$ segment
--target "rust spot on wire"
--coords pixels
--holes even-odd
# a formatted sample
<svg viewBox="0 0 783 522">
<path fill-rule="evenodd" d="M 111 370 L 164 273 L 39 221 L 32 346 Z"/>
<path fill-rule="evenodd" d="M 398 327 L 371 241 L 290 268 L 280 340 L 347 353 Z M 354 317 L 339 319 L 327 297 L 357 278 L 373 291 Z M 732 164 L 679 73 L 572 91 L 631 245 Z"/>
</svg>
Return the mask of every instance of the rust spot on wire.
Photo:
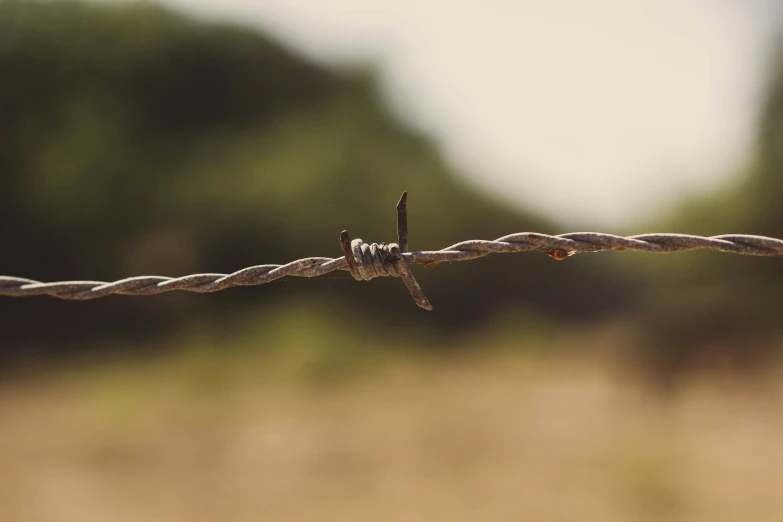
<svg viewBox="0 0 783 522">
<path fill-rule="evenodd" d="M 549 251 L 543 252 L 554 259 L 559 261 L 564 260 L 571 255 L 569 252 L 564 249 L 556 249 Z"/>
</svg>

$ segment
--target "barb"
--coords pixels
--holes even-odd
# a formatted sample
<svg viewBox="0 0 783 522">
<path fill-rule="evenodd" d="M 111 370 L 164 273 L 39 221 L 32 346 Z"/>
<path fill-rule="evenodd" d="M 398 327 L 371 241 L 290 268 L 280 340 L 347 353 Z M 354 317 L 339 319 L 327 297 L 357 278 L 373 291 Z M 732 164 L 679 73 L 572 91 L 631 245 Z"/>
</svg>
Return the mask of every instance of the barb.
<svg viewBox="0 0 783 522">
<path fill-rule="evenodd" d="M 342 249 L 351 274 L 357 281 L 366 280 L 381 276 L 391 276 L 400 277 L 403 281 L 417 305 L 427 310 L 433 309 L 402 256 L 407 250 L 408 239 L 407 220 L 407 192 L 404 192 L 397 206 L 397 232 L 399 244 L 386 244 L 386 243 L 367 245 L 360 239 L 350 240 L 347 230 L 341 231 L 340 240 Z"/>
<path fill-rule="evenodd" d="M 555 235 L 527 232 L 512 234 L 493 240 L 474 240 L 464 241 L 437 251 L 407 252 L 407 196 L 405 192 L 398 204 L 398 244 L 366 244 L 359 239 L 351 241 L 346 230 L 340 236 L 344 256 L 339 258 L 314 257 L 297 260 L 284 265 L 260 265 L 246 268 L 231 274 L 205 273 L 175 278 L 156 276 L 134 277 L 113 282 L 71 281 L 46 283 L 17 277 L 0 276 L 0 295 L 17 297 L 47 295 L 64 299 L 82 300 L 98 298 L 113 294 L 134 295 L 151 295 L 176 290 L 204 293 L 213 292 L 236 286 L 250 286 L 268 283 L 287 276 L 315 277 L 337 270 L 349 271 L 359 281 L 381 276 L 400 276 L 419 306 L 426 309 L 433 309 L 409 269 L 409 264 L 424 264 L 430 266 L 443 262 L 467 261 L 496 253 L 523 252 L 540 252 L 561 260 L 577 253 L 611 250 L 620 251 L 628 250 L 657 253 L 670 253 L 704 249 L 744 255 L 765 256 L 783 256 L 783 240 L 755 235 L 724 235 L 707 237 L 679 234 L 654 233 L 626 237 L 594 232 L 580 232 Z"/>
</svg>

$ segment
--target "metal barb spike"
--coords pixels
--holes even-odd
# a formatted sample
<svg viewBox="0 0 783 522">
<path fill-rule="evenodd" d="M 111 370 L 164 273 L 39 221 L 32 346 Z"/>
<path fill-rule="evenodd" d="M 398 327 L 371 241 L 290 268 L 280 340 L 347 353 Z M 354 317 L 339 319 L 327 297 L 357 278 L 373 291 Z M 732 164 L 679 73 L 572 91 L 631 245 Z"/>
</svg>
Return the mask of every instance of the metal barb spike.
<svg viewBox="0 0 783 522">
<path fill-rule="evenodd" d="M 416 280 L 405 259 L 403 254 L 407 252 L 408 244 L 407 215 L 407 191 L 403 193 L 397 205 L 397 229 L 398 243 L 388 245 L 388 250 L 391 255 L 391 259 L 408 291 L 418 306 L 426 310 L 433 310 L 432 306 Z M 358 250 L 355 250 L 347 230 L 343 230 L 340 235 L 341 248 L 352 276 L 357 280 L 368 280 L 375 274 L 368 275 L 366 270 L 362 268 L 373 261 L 372 257 L 366 260 L 356 258 L 362 247 L 362 240 L 356 240 Z M 370 251 L 382 252 L 383 248 L 378 248 L 373 244 Z M 378 263 L 383 264 L 384 260 L 377 260 Z M 382 275 L 390 275 L 384 271 Z"/>
</svg>

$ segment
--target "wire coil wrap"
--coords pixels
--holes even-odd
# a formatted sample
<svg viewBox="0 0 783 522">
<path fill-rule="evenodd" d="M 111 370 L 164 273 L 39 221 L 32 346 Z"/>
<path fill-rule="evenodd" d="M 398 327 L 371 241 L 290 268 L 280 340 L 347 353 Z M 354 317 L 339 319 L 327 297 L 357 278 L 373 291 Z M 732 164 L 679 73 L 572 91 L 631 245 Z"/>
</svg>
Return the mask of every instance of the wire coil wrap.
<svg viewBox="0 0 783 522">
<path fill-rule="evenodd" d="M 358 281 L 363 280 L 368 281 L 374 278 L 386 276 L 400 277 L 401 273 L 398 267 L 398 263 L 404 263 L 399 246 L 395 243 L 374 243 L 370 244 L 364 243 L 362 239 L 357 238 L 351 241 L 351 248 L 355 265 L 349 265 L 352 276 Z"/>
</svg>

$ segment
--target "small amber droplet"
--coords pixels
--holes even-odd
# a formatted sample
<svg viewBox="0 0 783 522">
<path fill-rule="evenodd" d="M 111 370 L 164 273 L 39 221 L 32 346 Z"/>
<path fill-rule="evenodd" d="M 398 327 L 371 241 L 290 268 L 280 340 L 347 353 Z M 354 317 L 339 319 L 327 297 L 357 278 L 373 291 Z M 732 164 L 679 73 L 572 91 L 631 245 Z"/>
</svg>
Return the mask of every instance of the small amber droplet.
<svg viewBox="0 0 783 522">
<path fill-rule="evenodd" d="M 425 268 L 430 268 L 435 266 L 439 264 L 445 262 L 443 261 L 433 261 L 435 262 L 425 263 Z"/>
<path fill-rule="evenodd" d="M 622 252 L 626 250 L 626 248 L 624 247 L 616 247 L 614 250 L 618 252 Z"/>
<path fill-rule="evenodd" d="M 562 260 L 566 259 L 569 255 L 569 254 L 566 250 L 562 249 L 556 249 L 551 251 L 545 252 L 545 253 L 551 257 L 556 260 Z"/>
</svg>

